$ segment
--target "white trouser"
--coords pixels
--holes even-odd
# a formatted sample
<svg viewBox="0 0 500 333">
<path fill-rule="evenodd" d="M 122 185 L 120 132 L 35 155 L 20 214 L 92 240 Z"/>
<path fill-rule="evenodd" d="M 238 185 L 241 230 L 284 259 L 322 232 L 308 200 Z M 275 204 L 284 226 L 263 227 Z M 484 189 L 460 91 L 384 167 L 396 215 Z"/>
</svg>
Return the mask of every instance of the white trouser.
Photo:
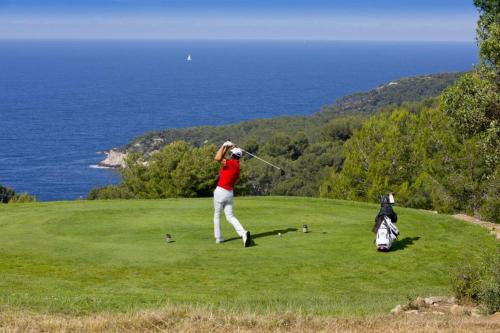
<svg viewBox="0 0 500 333">
<path fill-rule="evenodd" d="M 238 220 L 233 214 L 233 191 L 229 191 L 218 186 L 214 192 L 214 235 L 216 239 L 222 239 L 220 228 L 220 215 L 223 208 L 227 221 L 231 223 L 240 237 L 242 237 L 246 232 L 243 227 Z"/>
</svg>

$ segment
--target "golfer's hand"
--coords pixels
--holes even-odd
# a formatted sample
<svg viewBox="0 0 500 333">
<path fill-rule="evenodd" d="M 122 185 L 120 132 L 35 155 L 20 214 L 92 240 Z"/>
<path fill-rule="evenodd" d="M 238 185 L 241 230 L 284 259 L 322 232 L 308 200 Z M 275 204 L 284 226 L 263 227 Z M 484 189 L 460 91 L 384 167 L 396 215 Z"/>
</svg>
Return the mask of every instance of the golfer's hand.
<svg viewBox="0 0 500 333">
<path fill-rule="evenodd" d="M 224 142 L 223 146 L 225 147 L 229 147 L 227 148 L 235 146 L 231 141 L 227 141 L 225 142 Z"/>
</svg>

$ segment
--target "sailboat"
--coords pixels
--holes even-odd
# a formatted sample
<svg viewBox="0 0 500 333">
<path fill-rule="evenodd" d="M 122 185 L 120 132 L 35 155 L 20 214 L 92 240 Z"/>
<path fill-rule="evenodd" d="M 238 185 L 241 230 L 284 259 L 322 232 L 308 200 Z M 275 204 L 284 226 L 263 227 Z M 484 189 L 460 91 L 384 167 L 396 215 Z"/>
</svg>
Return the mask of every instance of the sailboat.
<svg viewBox="0 0 500 333">
<path fill-rule="evenodd" d="M 191 54 L 188 54 L 186 61 L 188 62 L 192 61 Z"/>
</svg>

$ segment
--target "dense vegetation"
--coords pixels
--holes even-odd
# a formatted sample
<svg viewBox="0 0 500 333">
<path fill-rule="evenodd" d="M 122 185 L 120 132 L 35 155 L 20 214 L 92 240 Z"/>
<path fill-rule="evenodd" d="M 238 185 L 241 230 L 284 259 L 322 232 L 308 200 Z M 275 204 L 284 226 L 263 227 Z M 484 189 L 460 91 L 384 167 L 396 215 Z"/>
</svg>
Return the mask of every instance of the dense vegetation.
<svg viewBox="0 0 500 333">
<path fill-rule="evenodd" d="M 212 161 L 217 145 L 229 138 L 247 150 L 282 166 L 287 171 L 284 177 L 273 169 L 251 158 L 245 157 L 242 177 L 238 190 L 241 194 L 318 196 L 321 180 L 332 170 L 340 171 L 344 157 L 342 146 L 371 114 L 375 114 L 391 106 L 404 105 L 411 109 L 426 99 L 438 95 L 458 78 L 460 74 L 447 73 L 421 77 L 407 78 L 381 86 L 371 91 L 345 97 L 334 105 L 323 108 L 320 112 L 309 117 L 283 117 L 246 121 L 235 125 L 197 127 L 184 129 L 169 129 L 160 133 L 150 133 L 131 142 L 125 149 L 130 153 L 128 167 L 123 172 L 123 183 L 118 186 L 110 186 L 92 190 L 89 199 L 133 198 L 160 198 L 176 196 L 208 196 L 215 183 L 217 165 Z M 180 156 L 190 156 L 197 153 L 206 170 L 200 170 L 200 177 L 195 176 L 192 172 L 188 182 L 175 178 L 180 176 L 188 178 L 180 171 L 193 164 L 182 163 L 176 172 L 172 173 L 181 160 Z M 182 152 L 175 158 L 172 153 L 180 146 L 189 154 Z M 211 172 L 212 181 L 201 180 L 208 175 L 204 171 Z M 170 166 L 162 170 L 157 167 L 162 164 Z M 146 165 L 152 164 L 153 168 L 149 171 Z M 191 188 L 179 189 L 187 184 Z M 172 187 L 160 189 L 161 185 Z"/>
<path fill-rule="evenodd" d="M 461 132 L 454 128 L 452 118 L 447 115 L 442 107 L 427 108 L 423 106 L 414 113 L 406 108 L 399 108 L 368 119 L 345 146 L 346 159 L 340 172 L 331 172 L 321 185 L 321 196 L 354 200 L 376 201 L 380 194 L 391 190 L 396 192 L 400 204 L 411 207 L 436 210 L 443 212 L 463 211 L 499 221 L 500 215 L 498 204 L 499 171 L 491 155 L 483 148 L 484 142 L 480 136 L 473 136 L 465 140 L 461 140 Z"/>
<path fill-rule="evenodd" d="M 462 211 L 500 222 L 500 107 L 498 53 L 491 53 L 491 49 L 499 50 L 498 25 L 497 19 L 490 20 L 489 1 L 476 1 L 482 14 L 478 26 L 481 63 L 473 72 L 465 74 L 452 86 L 443 93 L 438 106 L 429 108 L 422 106 L 412 111 L 406 108 L 398 108 L 373 117 L 364 123 L 362 127 L 345 146 L 346 159 L 341 172 L 331 172 L 321 186 L 321 196 L 362 200 L 376 200 L 381 193 L 391 190 L 397 192 L 400 202 L 406 206 L 436 210 L 444 212 Z"/>
</svg>

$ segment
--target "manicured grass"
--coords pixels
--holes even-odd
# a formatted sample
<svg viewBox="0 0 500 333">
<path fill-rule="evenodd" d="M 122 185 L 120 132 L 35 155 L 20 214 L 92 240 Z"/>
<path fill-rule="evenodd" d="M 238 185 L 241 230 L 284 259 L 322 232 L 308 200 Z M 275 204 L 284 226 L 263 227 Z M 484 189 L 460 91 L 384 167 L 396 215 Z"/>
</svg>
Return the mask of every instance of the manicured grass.
<svg viewBox="0 0 500 333">
<path fill-rule="evenodd" d="M 340 201 L 284 197 L 236 198 L 235 213 L 245 227 L 255 235 L 255 246 L 244 249 L 240 239 L 229 240 L 236 235 L 231 226 L 223 220 L 223 233 L 228 242 L 218 245 L 213 240 L 211 199 L 183 199 L 148 201 L 85 201 L 6 205 L 0 206 L 0 309 L 25 309 L 43 312 L 86 313 L 105 311 L 123 311 L 179 304 L 215 307 L 231 310 L 271 313 L 290 310 L 296 313 L 333 314 L 372 314 L 386 312 L 396 304 L 405 302 L 407 297 L 450 294 L 449 271 L 462 257 L 480 254 L 483 248 L 494 246 L 495 240 L 483 229 L 449 217 L 428 212 L 396 208 L 399 215 L 400 240 L 389 253 L 376 253 L 371 232 L 372 221 L 378 209 L 377 205 Z M 173 234 L 175 242 L 166 244 L 163 237 L 166 232 Z M 304 223 L 309 225 L 311 232 L 306 235 L 300 229 Z"/>
</svg>

